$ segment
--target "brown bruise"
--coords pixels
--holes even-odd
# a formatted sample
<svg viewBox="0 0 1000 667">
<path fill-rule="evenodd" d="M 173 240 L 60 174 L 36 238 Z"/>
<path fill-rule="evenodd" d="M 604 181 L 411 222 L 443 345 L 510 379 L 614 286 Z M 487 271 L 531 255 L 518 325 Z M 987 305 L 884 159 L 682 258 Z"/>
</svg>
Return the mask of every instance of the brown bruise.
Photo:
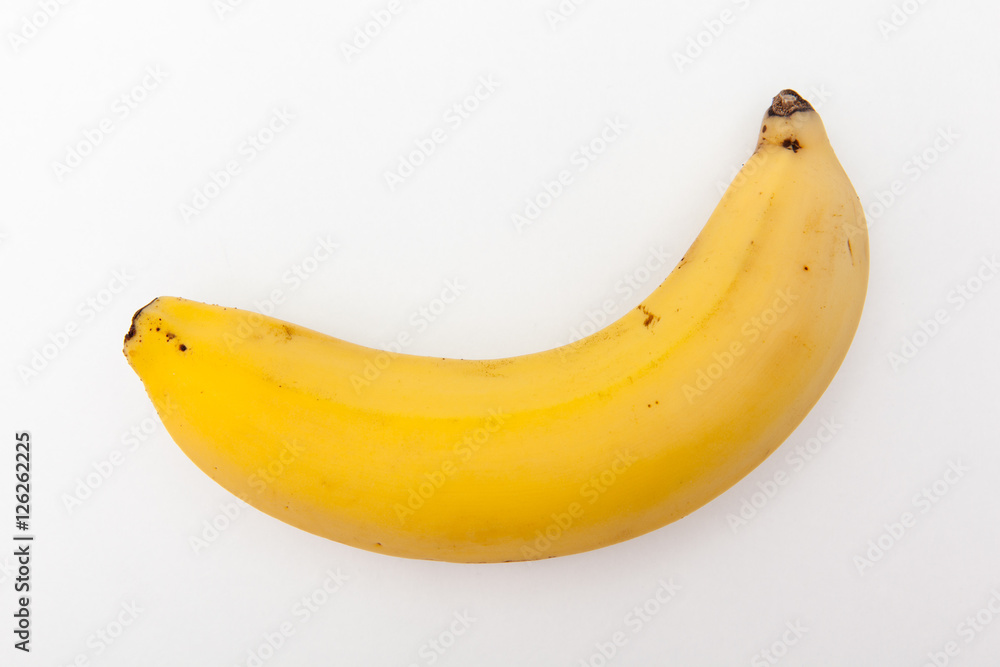
<svg viewBox="0 0 1000 667">
<path fill-rule="evenodd" d="M 798 139 L 787 138 L 783 141 L 782 145 L 784 148 L 789 149 L 796 153 L 797 153 L 801 146 Z"/>
<path fill-rule="evenodd" d="M 651 312 L 644 306 L 640 304 L 637 308 L 646 316 L 643 322 L 644 326 L 651 329 L 653 325 L 660 320 L 660 317 Z"/>
</svg>

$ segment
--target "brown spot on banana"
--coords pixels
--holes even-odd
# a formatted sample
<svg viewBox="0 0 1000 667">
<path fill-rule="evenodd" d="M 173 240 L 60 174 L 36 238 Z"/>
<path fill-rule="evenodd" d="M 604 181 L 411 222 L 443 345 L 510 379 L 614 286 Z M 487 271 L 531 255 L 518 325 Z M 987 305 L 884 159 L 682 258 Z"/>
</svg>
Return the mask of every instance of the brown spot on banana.
<svg viewBox="0 0 1000 667">
<path fill-rule="evenodd" d="M 797 153 L 801 146 L 798 139 L 792 139 L 786 138 L 782 143 L 783 147 Z"/>
<path fill-rule="evenodd" d="M 660 317 L 646 309 L 644 305 L 640 304 L 637 308 L 646 316 L 643 324 L 644 326 L 651 329 L 653 325 L 660 320 Z"/>
</svg>

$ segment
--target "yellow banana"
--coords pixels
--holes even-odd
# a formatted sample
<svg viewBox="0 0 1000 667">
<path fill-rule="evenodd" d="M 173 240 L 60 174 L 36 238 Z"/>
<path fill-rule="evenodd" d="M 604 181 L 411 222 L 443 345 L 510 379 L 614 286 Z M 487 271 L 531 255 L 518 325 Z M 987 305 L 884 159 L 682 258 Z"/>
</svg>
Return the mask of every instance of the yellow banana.
<svg viewBox="0 0 1000 667">
<path fill-rule="evenodd" d="M 457 360 L 380 352 L 250 312 L 162 296 L 135 313 L 124 351 L 177 444 L 209 477 L 262 511 L 309 532 L 364 549 L 397 556 L 459 562 L 505 562 L 560 556 L 602 547 L 654 530 L 695 510 L 737 482 L 775 450 L 808 413 L 836 373 L 854 336 L 866 294 L 869 261 L 867 229 L 859 199 L 832 149 L 818 114 L 792 90 L 776 96 L 761 125 L 758 145 L 683 259 L 649 298 L 605 329 L 562 348 L 507 359 Z"/>
</svg>

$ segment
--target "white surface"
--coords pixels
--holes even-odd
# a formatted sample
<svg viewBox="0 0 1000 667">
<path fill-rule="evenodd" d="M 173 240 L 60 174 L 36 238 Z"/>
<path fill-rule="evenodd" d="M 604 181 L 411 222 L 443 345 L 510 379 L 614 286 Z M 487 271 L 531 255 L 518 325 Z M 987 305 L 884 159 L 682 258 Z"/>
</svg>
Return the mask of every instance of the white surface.
<svg viewBox="0 0 1000 667">
<path fill-rule="evenodd" d="M 955 665 L 993 665 L 1000 659 L 1000 460 L 997 389 L 1000 280 L 988 281 L 960 308 L 954 291 L 1000 251 L 996 198 L 1000 56 L 995 37 L 1000 11 L 994 2 L 897 2 L 899 29 L 883 36 L 878 22 L 892 20 L 893 2 L 584 2 L 554 29 L 546 17 L 560 2 L 401 2 L 391 22 L 349 63 L 340 46 L 389 2 L 243 2 L 220 17 L 221 2 L 66 2 L 22 45 L 11 42 L 46 2 L 9 0 L 0 12 L 0 244 L 5 320 L 0 507 L 13 524 L 13 432 L 29 429 L 34 440 L 33 652 L 14 651 L 10 631 L 0 651 L 3 665 L 243 665 L 286 621 L 294 631 L 262 665 L 295 665 L 766 665 L 761 651 L 774 645 L 783 665 L 922 665 L 954 640 Z M 189 541 L 232 507 L 232 497 L 196 469 L 167 436 L 120 349 L 132 312 L 160 294 L 247 308 L 281 290 L 277 316 L 359 343 L 383 348 L 405 330 L 414 335 L 408 353 L 494 358 L 565 344 L 609 298 L 622 311 L 641 301 L 682 255 L 755 142 L 758 121 L 776 91 L 791 86 L 815 103 L 870 216 L 872 250 L 870 291 L 858 335 L 841 371 L 816 408 L 777 453 L 725 495 L 673 525 L 612 548 L 538 563 L 470 566 L 393 559 L 324 541 L 246 508 L 207 547 L 196 552 Z M 564 168 L 574 180 L 535 223 L 519 233 L 511 218 Z M 439 126 L 447 140 L 393 192 L 382 175 Z M 241 170 L 203 212 L 186 223 L 179 208 L 233 159 Z M 878 562 L 860 572 L 856 560 L 906 511 L 916 519 Z M 112 129 L 78 167 L 60 179 L 53 168 L 106 118 Z M 79 329 L 37 376 L 23 381 L 17 369 L 73 323 Z M 616 118 L 627 127 L 582 174 L 576 151 Z M 781 470 L 788 479 L 744 526 L 730 527 L 731 517 Z M 476 90 L 479 77 L 493 78 L 498 87 L 458 127 L 447 110 Z M 277 108 L 295 116 L 253 160 L 242 141 L 267 126 Z M 448 280 L 462 284 L 461 297 L 421 332 L 419 312 L 441 294 Z M 340 245 L 303 283 L 288 273 L 313 253 L 320 237 Z M 13 557 L 0 556 L 0 613 L 12 623 Z M 632 294 L 620 286 L 651 257 L 652 248 L 672 256 Z M 297 603 L 321 590 L 329 570 L 349 578 L 314 614 Z M 121 462 L 72 510 L 65 501 L 117 452 Z M 836 423 L 835 437 L 802 466 L 794 451 L 819 434 L 825 419 Z M 110 646 L 98 637 L 130 603 L 142 609 Z M 918 499 L 956 463 L 968 468 L 935 502 Z M 895 369 L 889 356 L 915 335 L 923 347 Z M 700 35 L 707 47 L 682 69 L 673 58 Z M 948 320 L 929 338 L 916 333 L 940 309 Z M 655 602 L 662 581 L 681 587 L 668 603 Z M 899 180 L 897 200 L 880 211 L 878 197 Z M 618 631 L 625 640 L 609 661 L 600 655 Z M 914 173 L 912 157 L 927 150 L 935 163 Z M 656 613 L 641 621 L 632 610 L 646 604 Z M 137 86 L 135 110 L 119 99 Z M 85 303 L 105 298 L 99 313 Z"/>
</svg>

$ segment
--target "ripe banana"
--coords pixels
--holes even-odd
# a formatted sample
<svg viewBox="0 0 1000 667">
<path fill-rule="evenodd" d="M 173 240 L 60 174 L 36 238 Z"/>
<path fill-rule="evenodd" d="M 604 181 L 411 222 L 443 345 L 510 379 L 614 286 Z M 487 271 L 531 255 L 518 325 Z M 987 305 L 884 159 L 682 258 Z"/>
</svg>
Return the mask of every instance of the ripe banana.
<svg viewBox="0 0 1000 667">
<path fill-rule="evenodd" d="M 599 332 L 562 348 L 507 359 L 457 360 L 380 352 L 250 312 L 163 296 L 136 312 L 123 349 L 173 438 L 195 464 L 222 486 L 268 514 L 307 531 L 348 545 L 396 556 L 458 562 L 498 562 L 540 559 L 590 550 L 638 536 L 687 515 L 736 483 L 775 450 L 810 411 L 836 373 L 854 336 L 866 294 L 869 258 L 867 229 L 859 199 L 831 147 L 819 115 L 793 90 L 777 94 L 762 123 L 757 147 L 682 260 L 664 282 L 636 308 Z M 382 371 L 376 378 L 364 371 L 374 363 Z"/>
</svg>

